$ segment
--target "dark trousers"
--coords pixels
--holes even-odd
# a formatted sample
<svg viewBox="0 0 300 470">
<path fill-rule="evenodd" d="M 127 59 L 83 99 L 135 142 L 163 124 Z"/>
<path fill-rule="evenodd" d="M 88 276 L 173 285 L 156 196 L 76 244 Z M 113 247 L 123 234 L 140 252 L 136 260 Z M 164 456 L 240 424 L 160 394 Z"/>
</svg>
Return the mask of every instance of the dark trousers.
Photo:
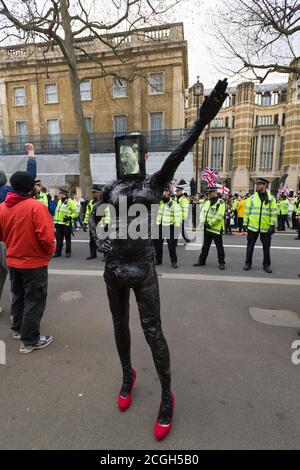
<svg viewBox="0 0 300 470">
<path fill-rule="evenodd" d="M 247 241 L 246 264 L 250 265 L 251 267 L 252 263 L 253 253 L 256 242 L 259 236 L 263 246 L 263 265 L 266 266 L 270 266 L 271 264 L 270 253 L 271 239 L 271 235 L 268 233 L 264 233 L 254 232 L 249 230 L 248 232 Z"/>
<path fill-rule="evenodd" d="M 55 226 L 56 230 L 56 243 L 57 241 L 56 250 L 56 255 L 60 255 L 62 254 L 63 242 L 65 238 L 66 244 L 66 254 L 71 254 L 71 240 L 72 228 L 69 226 L 64 225 L 60 224 L 56 224 Z"/>
<path fill-rule="evenodd" d="M 284 222 L 288 228 L 290 228 L 289 217 L 289 215 L 287 214 L 283 217 L 285 217 Z"/>
<path fill-rule="evenodd" d="M 292 228 L 297 230 L 297 223 L 296 214 L 294 211 L 292 214 Z"/>
<path fill-rule="evenodd" d="M 214 241 L 217 249 L 218 257 L 219 264 L 225 264 L 225 252 L 224 250 L 222 237 L 223 236 L 214 234 L 205 230 L 204 233 L 204 242 L 201 253 L 199 259 L 199 261 L 205 263 L 209 252 L 212 241 Z"/>
<path fill-rule="evenodd" d="M 141 325 L 147 342 L 150 346 L 155 365 L 161 384 L 163 391 L 169 391 L 171 385 L 170 360 L 169 349 L 161 328 L 159 287 L 158 284 L 157 275 L 152 261 L 148 262 L 143 261 L 123 265 L 121 261 L 116 262 L 115 267 L 107 261 L 104 276 L 107 288 L 108 298 L 113 319 L 115 339 L 118 352 L 124 374 L 131 370 L 131 339 L 129 327 L 129 308 L 130 288 L 133 288 L 135 295 L 138 307 Z"/>
<path fill-rule="evenodd" d="M 236 209 L 234 212 L 234 228 L 237 228 L 238 224 L 238 213 Z"/>
<path fill-rule="evenodd" d="M 163 258 L 163 247 L 164 239 L 168 236 L 167 241 L 169 252 L 171 263 L 177 263 L 177 255 L 176 251 L 177 243 L 176 232 L 175 234 L 174 226 L 167 227 L 167 232 L 161 224 L 159 227 L 159 238 L 156 240 L 154 240 L 155 255 L 157 261 L 161 262 Z"/>
<path fill-rule="evenodd" d="M 300 240 L 300 220 L 298 220 L 298 222 L 296 218 L 297 225 L 296 227 L 297 227 L 298 233 L 298 237 Z"/>
<path fill-rule="evenodd" d="M 238 224 L 239 232 L 240 234 L 243 230 L 243 219 L 244 221 L 243 217 L 238 217 Z"/>
<path fill-rule="evenodd" d="M 226 219 L 225 230 L 226 234 L 232 234 L 231 223 L 230 225 L 231 219 L 229 218 Z"/>
<path fill-rule="evenodd" d="M 285 226 L 286 216 L 284 215 L 278 215 L 278 231 L 285 231 Z"/>
<path fill-rule="evenodd" d="M 97 248 L 94 237 L 93 236 L 91 230 L 89 232 L 90 241 L 89 242 L 90 252 L 90 256 L 97 257 Z"/>
<path fill-rule="evenodd" d="M 45 308 L 46 304 L 48 281 L 48 267 L 44 267 L 33 269 L 22 269 L 10 268 L 10 274 L 12 298 L 11 311 L 11 315 L 13 319 L 12 330 L 20 332 L 22 341 L 25 346 L 34 345 L 38 342 L 40 335 L 40 324 Z"/>
<path fill-rule="evenodd" d="M 183 219 L 182 224 L 182 231 L 181 231 L 183 239 L 187 242 L 189 242 L 190 241 L 188 236 L 185 232 L 185 222 Z"/>
</svg>

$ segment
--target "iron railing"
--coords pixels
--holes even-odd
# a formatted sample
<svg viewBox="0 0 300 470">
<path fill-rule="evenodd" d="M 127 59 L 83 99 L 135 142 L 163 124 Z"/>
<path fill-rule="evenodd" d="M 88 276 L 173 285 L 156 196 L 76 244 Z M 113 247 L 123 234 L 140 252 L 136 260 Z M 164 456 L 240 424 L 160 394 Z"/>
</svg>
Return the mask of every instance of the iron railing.
<svg viewBox="0 0 300 470">
<path fill-rule="evenodd" d="M 79 143 L 77 134 L 53 134 L 49 135 L 35 135 L 13 136 L 4 136 L 0 137 L 0 154 L 5 155 L 17 155 L 25 153 L 25 143 L 29 142 L 35 145 L 35 154 L 45 154 L 78 153 L 79 149 Z M 183 137 L 187 129 L 165 129 L 156 131 L 141 131 L 147 138 L 148 151 L 152 152 L 169 151 L 173 150 Z M 110 133 L 89 133 L 89 137 L 90 153 L 110 153 L 115 151 L 114 140 L 115 135 L 122 135 L 122 133 L 108 132 Z"/>
</svg>

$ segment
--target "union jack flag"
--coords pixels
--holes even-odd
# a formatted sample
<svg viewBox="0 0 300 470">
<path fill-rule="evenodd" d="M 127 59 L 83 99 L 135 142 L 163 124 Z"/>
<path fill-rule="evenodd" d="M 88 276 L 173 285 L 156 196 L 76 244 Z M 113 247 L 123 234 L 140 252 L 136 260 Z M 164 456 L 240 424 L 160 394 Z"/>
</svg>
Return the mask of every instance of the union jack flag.
<svg viewBox="0 0 300 470">
<path fill-rule="evenodd" d="M 214 186 L 215 182 L 220 180 L 220 176 L 219 173 L 211 168 L 208 167 L 204 169 L 204 170 L 202 173 L 202 180 L 207 182 L 207 183 L 210 187 Z"/>
</svg>

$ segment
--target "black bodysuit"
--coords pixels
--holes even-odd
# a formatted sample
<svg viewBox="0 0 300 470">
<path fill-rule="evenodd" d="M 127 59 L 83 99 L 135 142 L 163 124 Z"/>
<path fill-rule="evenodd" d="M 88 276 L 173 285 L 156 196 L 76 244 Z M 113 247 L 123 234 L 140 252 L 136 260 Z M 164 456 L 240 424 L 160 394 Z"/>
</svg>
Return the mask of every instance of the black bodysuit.
<svg viewBox="0 0 300 470">
<path fill-rule="evenodd" d="M 104 188 L 103 198 L 94 208 L 91 218 L 91 229 L 95 237 L 99 250 L 103 252 L 103 240 L 97 239 L 96 228 L 100 219 L 96 215 L 98 206 L 103 203 L 112 205 L 116 212 L 116 220 L 113 221 L 112 228 L 117 234 L 117 239 L 111 240 L 112 251 L 107 252 L 104 277 L 107 287 L 107 292 L 113 319 L 116 343 L 125 379 L 132 370 L 130 351 L 129 308 L 130 287 L 134 290 L 139 311 L 140 319 L 144 334 L 151 349 L 156 369 L 161 383 L 163 394 L 170 392 L 170 359 L 168 347 L 161 328 L 159 288 L 155 269 L 152 243 L 150 233 L 146 240 L 119 239 L 118 234 L 127 232 L 127 227 L 135 216 L 122 220 L 119 211 L 119 197 L 126 198 L 128 207 L 140 203 L 147 207 L 149 220 L 151 213 L 151 205 L 159 203 L 165 186 L 172 180 L 177 169 L 195 143 L 206 124 L 216 115 L 226 97 L 225 91 L 227 84 L 219 81 L 219 89 L 216 88 L 210 97 L 202 107 L 199 118 L 185 136 L 176 148 L 168 157 L 162 166 L 161 170 L 150 176 L 131 178 L 113 181 Z"/>
</svg>

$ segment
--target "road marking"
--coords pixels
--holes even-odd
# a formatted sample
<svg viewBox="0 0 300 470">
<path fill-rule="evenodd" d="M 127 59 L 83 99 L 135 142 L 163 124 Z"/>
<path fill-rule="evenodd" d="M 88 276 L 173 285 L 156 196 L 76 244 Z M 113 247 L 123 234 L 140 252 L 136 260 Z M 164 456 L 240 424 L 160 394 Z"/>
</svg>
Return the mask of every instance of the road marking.
<svg viewBox="0 0 300 470">
<path fill-rule="evenodd" d="M 291 250 L 289 251 L 296 250 L 296 251 L 300 250 L 300 247 L 291 247 L 275 246 L 271 246 L 272 251 L 273 250 Z M 245 249 L 248 247 L 245 245 L 224 245 L 224 248 L 236 248 Z M 89 240 L 72 240 L 72 243 L 89 243 Z M 192 242 L 191 246 L 195 247 L 202 248 L 202 244 L 193 244 Z M 263 247 L 261 246 L 255 246 L 255 249 L 263 249 Z M 184 246 L 184 243 L 180 242 L 179 241 L 178 246 Z M 167 245 L 167 242 L 164 242 L 164 245 Z M 212 247 L 215 247 L 214 243 L 213 245 L 212 243 Z"/>
<path fill-rule="evenodd" d="M 161 279 L 184 280 L 216 282 L 250 283 L 255 284 L 300 286 L 300 280 L 294 279 L 269 278 L 257 277 L 246 277 L 222 275 L 214 275 L 180 274 L 158 273 L 158 275 Z M 53 269 L 49 269 L 49 274 L 52 275 L 77 276 L 82 276 L 99 277 L 104 275 L 104 271 L 92 270 L 75 270 Z"/>
</svg>

